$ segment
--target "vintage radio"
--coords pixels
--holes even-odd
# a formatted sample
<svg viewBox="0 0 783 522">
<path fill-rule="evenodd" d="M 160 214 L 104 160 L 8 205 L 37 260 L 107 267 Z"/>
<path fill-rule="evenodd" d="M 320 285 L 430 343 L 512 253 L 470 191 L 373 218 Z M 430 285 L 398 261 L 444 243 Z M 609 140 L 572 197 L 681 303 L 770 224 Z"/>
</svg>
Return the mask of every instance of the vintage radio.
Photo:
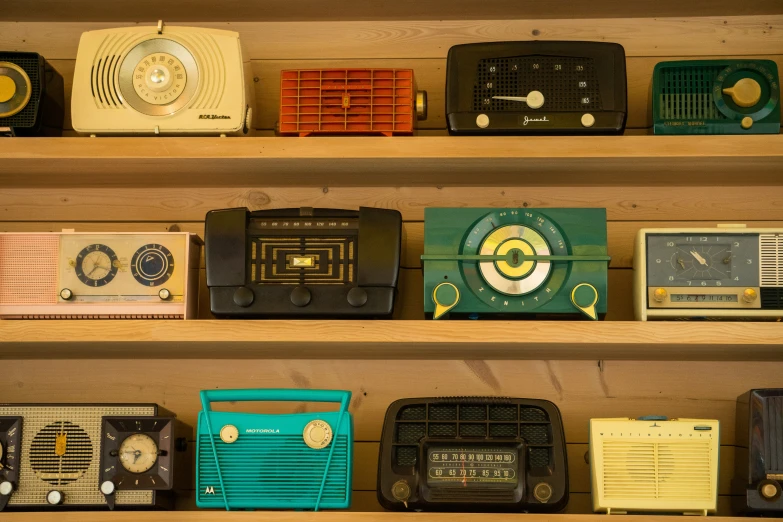
<svg viewBox="0 0 783 522">
<path fill-rule="evenodd" d="M 244 208 L 211 211 L 207 214 L 205 230 L 206 275 L 212 313 L 219 317 L 291 317 L 380 318 L 392 316 L 400 261 L 401 235 L 401 214 L 394 210 L 361 207 L 358 211 L 310 208 L 269 210 L 252 212 Z"/>
<path fill-rule="evenodd" d="M 190 485 L 190 458 L 187 452 L 187 442 L 192 436 L 192 429 L 176 419 L 173 414 L 154 404 L 0 404 L 0 509 L 39 509 L 107 507 L 128 509 L 173 508 L 174 489 L 187 489 Z"/>
<path fill-rule="evenodd" d="M 607 280 L 608 270 L 606 209 L 563 209 L 425 208 L 424 269 L 424 307 L 427 316 L 437 319 L 446 315 L 473 318 L 492 316 L 510 318 L 585 316 L 592 319 L 603 318 L 607 309 Z"/>
<path fill-rule="evenodd" d="M 76 60 L 72 98 L 72 118 L 74 130 L 88 134 L 131 135 L 135 134 L 162 135 L 245 135 L 252 129 L 253 85 L 249 58 L 242 53 L 238 32 L 203 28 L 166 26 L 160 21 L 157 28 L 138 26 L 84 32 L 81 37 Z"/>
<path fill-rule="evenodd" d="M 747 228 L 743 225 L 720 225 L 716 228 L 642 229 L 637 233 L 634 258 L 635 281 L 634 290 L 635 315 L 638 320 L 671 319 L 675 318 L 776 319 L 783 317 L 783 229 L 763 228 Z"/>
<path fill-rule="evenodd" d="M 637 419 L 618 418 L 612 419 L 591 419 L 589 433 L 589 457 L 591 469 L 593 511 L 614 514 L 633 512 L 675 512 L 694 515 L 705 515 L 716 512 L 717 506 L 719 457 L 719 420 L 671 419 L 664 417 L 650 416 Z"/>
<path fill-rule="evenodd" d="M 446 109 L 449 132 L 453 134 L 616 134 L 624 132 L 627 113 L 626 74 L 624 49 L 620 44 L 596 42 L 561 41 L 522 41 L 456 45 L 450 49 L 447 58 Z"/>
<path fill-rule="evenodd" d="M 350 507 L 352 478 L 353 422 L 348 409 L 351 395 L 350 391 L 281 389 L 251 389 L 247 390 L 212 390 L 200 392 L 203 409 L 198 416 L 196 472 L 196 504 L 202 508 L 247 509 L 296 509 L 300 510 L 341 509 Z M 291 401 L 340 403 L 339 411 L 281 414 L 266 414 L 212 411 L 211 403 L 226 401 Z"/>
<path fill-rule="evenodd" d="M 695 60 L 660 62 L 655 66 L 652 86 L 654 134 L 778 134 L 780 130 L 781 113 L 779 104 L 780 90 L 777 66 L 773 60 L 737 59 Z"/>
<path fill-rule="evenodd" d="M 279 133 L 284 135 L 347 134 L 381 135 L 388 136 L 414 134 L 416 120 L 427 119 L 427 91 L 417 91 L 413 69 L 317 69 L 313 70 L 285 70 L 281 72 L 281 99 L 279 125 Z"/>
<path fill-rule="evenodd" d="M 783 513 L 783 500 L 781 496 L 783 481 L 783 389 L 754 389 L 737 398 L 735 444 L 735 472 L 732 484 L 732 498 L 736 512 L 745 513 L 768 514 L 779 516 Z"/>
<path fill-rule="evenodd" d="M 0 136 L 58 136 L 62 134 L 64 108 L 64 89 L 62 76 L 39 54 L 30 52 L 12 52 L 0 51 Z"/>
<path fill-rule="evenodd" d="M 383 427 L 379 458 L 377 495 L 382 506 L 391 510 L 553 512 L 563 509 L 568 502 L 569 488 L 566 448 L 560 412 L 554 404 L 546 400 L 488 397 L 408 398 L 396 401 L 388 408 Z"/>
<path fill-rule="evenodd" d="M 123 319 L 183 319 L 195 317 L 198 305 L 198 278 L 201 240 L 195 234 L 175 232 L 143 233 L 80 233 L 65 231 L 59 233 L 0 233 L 0 318 L 13 319 L 96 319 L 100 318 Z"/>
</svg>

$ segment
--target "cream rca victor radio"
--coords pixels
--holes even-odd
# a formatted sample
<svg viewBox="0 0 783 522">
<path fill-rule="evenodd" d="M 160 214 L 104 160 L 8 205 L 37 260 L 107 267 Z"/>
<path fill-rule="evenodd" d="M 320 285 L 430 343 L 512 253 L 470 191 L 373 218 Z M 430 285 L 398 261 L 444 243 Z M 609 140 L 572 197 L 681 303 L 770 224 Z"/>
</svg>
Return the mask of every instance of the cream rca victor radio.
<svg viewBox="0 0 783 522">
<path fill-rule="evenodd" d="M 718 225 L 717 228 L 671 229 L 642 229 L 637 233 L 634 258 L 635 283 L 634 288 L 635 316 L 639 320 L 694 318 L 777 320 L 783 319 L 783 228 L 747 228 L 743 225 Z"/>
<path fill-rule="evenodd" d="M 80 233 L 64 231 L 60 233 L 0 233 L 0 318 L 31 319 L 107 318 L 114 319 L 185 319 L 196 316 L 201 241 L 195 234 L 179 232 L 141 233 Z"/>
<path fill-rule="evenodd" d="M 589 455 L 591 470 L 591 486 L 594 511 L 615 514 L 634 512 L 670 512 L 704 516 L 717 510 L 719 455 L 719 420 L 669 419 L 665 417 L 650 416 L 637 418 L 590 419 L 589 440 Z"/>
<path fill-rule="evenodd" d="M 242 52 L 238 32 L 203 28 L 164 26 L 161 20 L 156 27 L 126 27 L 86 32 L 81 35 L 73 79 L 72 106 L 72 123 L 76 131 L 87 134 L 131 135 L 135 134 L 206 135 L 245 135 L 252 129 L 253 85 L 249 58 Z"/>
</svg>

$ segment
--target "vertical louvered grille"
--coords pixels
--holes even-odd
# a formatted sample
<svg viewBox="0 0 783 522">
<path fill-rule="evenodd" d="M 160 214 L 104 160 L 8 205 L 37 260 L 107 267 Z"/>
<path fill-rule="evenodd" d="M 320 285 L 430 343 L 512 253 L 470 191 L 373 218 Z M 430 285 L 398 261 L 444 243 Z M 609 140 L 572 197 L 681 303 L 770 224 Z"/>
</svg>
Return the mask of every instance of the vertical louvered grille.
<svg viewBox="0 0 783 522">
<path fill-rule="evenodd" d="M 783 234 L 760 234 L 761 262 L 761 287 L 783 287 Z"/>
<path fill-rule="evenodd" d="M 770 396 L 764 398 L 764 419 L 765 437 L 764 444 L 766 473 L 779 474 L 783 473 L 783 396 Z"/>
<path fill-rule="evenodd" d="M 602 443 L 603 459 L 603 490 L 605 499 L 610 500 L 652 499 L 657 500 L 700 500 L 709 501 L 715 488 L 711 459 L 710 441 L 659 442 L 637 442 L 614 440 L 609 440 Z"/>
<path fill-rule="evenodd" d="M 214 436 L 219 464 L 229 503 L 234 502 L 261 502 L 265 500 L 273 500 L 282 504 L 289 503 L 316 502 L 330 451 L 310 449 L 304 442 L 302 436 L 244 434 L 232 444 L 223 444 L 218 435 Z M 334 442 L 334 450 L 321 502 L 345 502 L 348 496 L 348 439 L 346 435 L 339 435 Z M 208 434 L 199 437 L 200 448 L 197 465 L 199 471 L 198 496 L 201 502 L 222 502 L 222 493 L 215 460 Z"/>
<path fill-rule="evenodd" d="M 659 111 L 658 118 L 665 119 L 696 120 L 716 120 L 725 119 L 724 115 L 718 110 L 713 100 L 712 91 L 712 85 L 715 78 L 722 70 L 723 66 L 702 66 L 700 67 L 663 67 L 659 72 Z"/>
<path fill-rule="evenodd" d="M 448 401 L 444 403 L 434 403 L 409 405 L 400 409 L 395 422 L 393 447 L 393 465 L 408 467 L 417 465 L 419 442 L 425 437 L 440 439 L 458 438 L 468 440 L 479 440 L 489 438 L 522 439 L 527 442 L 529 464 L 534 467 L 545 467 L 551 464 L 552 458 L 553 444 L 551 423 L 545 411 L 539 408 L 522 406 L 514 404 Z"/>
</svg>

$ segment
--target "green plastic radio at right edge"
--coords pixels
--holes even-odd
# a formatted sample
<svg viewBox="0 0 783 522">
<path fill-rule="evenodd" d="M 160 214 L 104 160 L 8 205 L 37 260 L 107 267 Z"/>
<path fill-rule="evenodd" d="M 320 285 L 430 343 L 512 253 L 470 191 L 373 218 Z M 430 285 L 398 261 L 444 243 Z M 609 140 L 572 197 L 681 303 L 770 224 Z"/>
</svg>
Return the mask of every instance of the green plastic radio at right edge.
<svg viewBox="0 0 783 522">
<path fill-rule="evenodd" d="M 207 390 L 200 393 L 203 410 L 198 415 L 196 461 L 196 503 L 199 508 L 236 509 L 290 509 L 299 510 L 344 509 L 350 507 L 352 487 L 353 421 L 348 409 L 351 391 L 286 389 L 241 389 L 237 390 Z M 270 414 L 212 411 L 211 402 L 237 402 L 241 401 L 273 401 L 332 402 L 341 404 L 338 411 Z M 333 431 L 331 443 L 322 449 L 313 449 L 304 442 L 303 431 L 312 420 L 326 421 Z M 219 431 L 227 424 L 236 427 L 239 435 L 234 443 L 222 442 Z"/>
<path fill-rule="evenodd" d="M 599 294 L 595 306 L 598 316 L 603 317 L 607 310 L 608 263 L 606 210 L 599 208 L 568 209 L 564 208 L 530 209 L 525 208 L 425 208 L 425 230 L 423 263 L 424 279 L 424 306 L 426 314 L 433 314 L 436 307 L 432 293 L 440 283 L 452 283 L 459 292 L 459 301 L 448 313 L 463 316 L 490 314 L 519 315 L 530 314 L 583 316 L 572 302 L 571 293 L 577 288 L 577 300 L 582 298 L 577 286 L 583 283 L 593 286 Z M 489 222 L 488 227 L 500 227 L 510 223 L 527 225 L 541 233 L 550 245 L 552 269 L 546 281 L 534 291 L 521 296 L 507 296 L 491 288 L 481 276 L 476 256 L 473 251 L 484 235 L 472 233 Z M 470 249 L 464 248 L 470 238 L 474 246 Z M 564 249 L 557 246 L 560 238 L 564 241 Z"/>
</svg>

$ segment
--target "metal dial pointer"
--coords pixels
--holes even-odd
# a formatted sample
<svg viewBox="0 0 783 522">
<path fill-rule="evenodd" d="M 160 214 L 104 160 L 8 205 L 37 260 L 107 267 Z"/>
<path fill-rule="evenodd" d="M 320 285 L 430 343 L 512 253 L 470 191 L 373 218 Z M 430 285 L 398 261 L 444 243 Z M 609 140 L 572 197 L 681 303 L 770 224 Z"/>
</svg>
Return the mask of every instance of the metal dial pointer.
<svg viewBox="0 0 783 522">
<path fill-rule="evenodd" d="M 708 264 L 704 257 L 700 256 L 696 251 L 692 250 L 690 253 L 692 254 L 694 258 L 696 258 L 699 263 L 705 266 Z"/>
<path fill-rule="evenodd" d="M 513 101 L 523 102 L 527 103 L 528 107 L 532 109 L 538 109 L 544 105 L 544 95 L 539 91 L 532 91 L 528 93 L 528 95 L 523 97 L 507 96 L 493 96 L 493 99 Z"/>
</svg>

